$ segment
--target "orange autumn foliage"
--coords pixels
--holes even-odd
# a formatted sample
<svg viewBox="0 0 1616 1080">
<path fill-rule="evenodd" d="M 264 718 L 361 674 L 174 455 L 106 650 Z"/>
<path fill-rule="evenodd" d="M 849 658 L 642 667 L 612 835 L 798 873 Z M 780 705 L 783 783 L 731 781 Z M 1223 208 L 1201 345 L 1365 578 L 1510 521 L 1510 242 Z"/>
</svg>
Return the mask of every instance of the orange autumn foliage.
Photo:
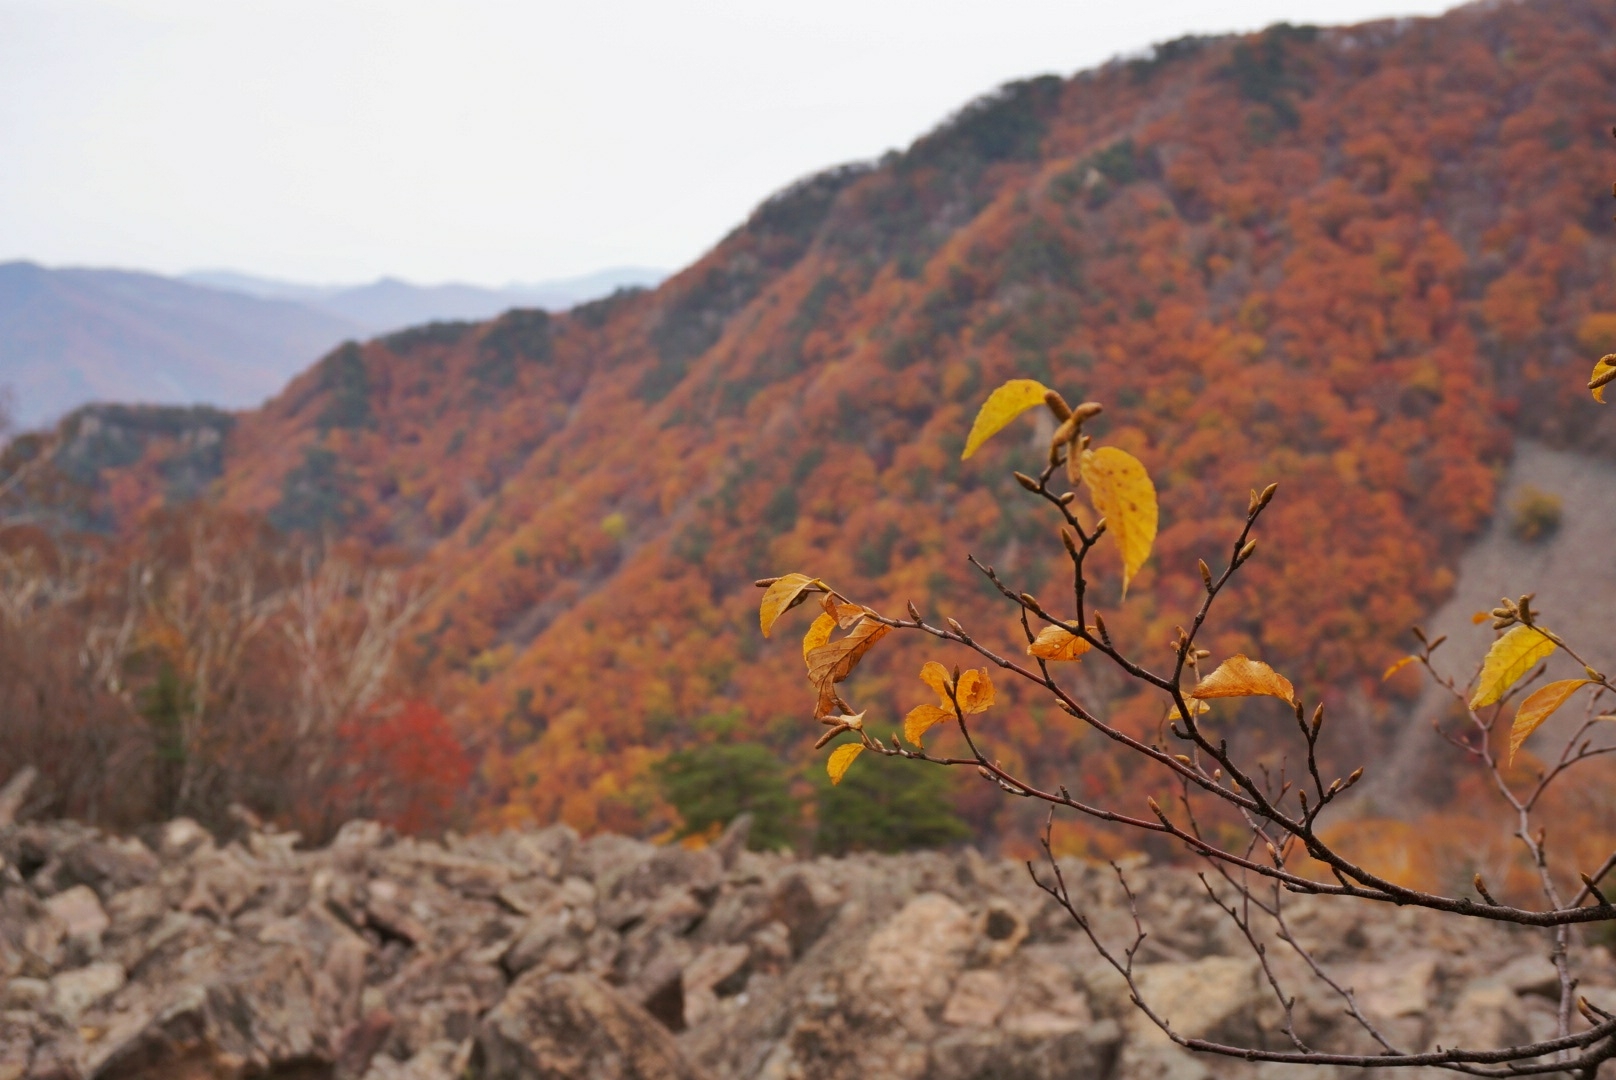
<svg viewBox="0 0 1616 1080">
<path fill-rule="evenodd" d="M 691 738 L 690 717 L 739 707 L 753 732 L 809 759 L 798 743 L 796 637 L 759 638 L 750 579 L 783 566 L 809 566 L 882 605 L 947 611 L 1016 636 L 963 560 L 968 551 L 1034 585 L 1045 574 L 1046 528 L 993 482 L 1028 431 L 1014 426 L 981 448 L 976 469 L 958 461 L 972 411 L 988 389 L 1022 374 L 1108 402 L 1088 430 L 1148 466 L 1164 507 L 1152 556 L 1107 624 L 1118 640 L 1166 645 L 1202 592 L 1195 561 L 1229 536 L 1249 478 L 1278 479 L 1288 493 L 1265 526 L 1265 552 L 1230 600 L 1243 613 L 1206 642 L 1218 657 L 1247 652 L 1312 683 L 1387 703 L 1377 677 L 1400 652 L 1394 635 L 1447 597 L 1456 553 L 1493 510 L 1496 472 L 1516 434 L 1575 441 L 1596 409 L 1569 373 L 1587 371 L 1577 340 L 1606 332 L 1616 247 L 1597 197 L 1608 181 L 1606 113 L 1616 77 L 1589 43 L 1616 35 L 1616 14 L 1594 0 L 1541 0 L 1360 27 L 1181 42 L 1148 59 L 1007 87 L 890 159 L 816 175 L 768 201 L 701 260 L 653 292 L 628 293 L 560 315 L 518 311 L 482 324 L 435 324 L 337 350 L 228 432 L 217 490 L 227 505 L 411 553 L 439 591 L 410 641 L 466 742 L 481 746 L 486 823 L 562 819 L 582 829 L 656 830 L 669 816 L 642 782 L 649 763 Z M 1004 692 L 1001 732 L 1020 753 L 1106 792 L 1127 778 L 1058 713 Z M 921 652 L 899 643 L 866 662 L 868 722 L 878 732 L 900 726 Z M 163 450 L 103 472 L 120 507 L 157 498 Z M 1151 730 L 1162 718 L 1088 673 L 1126 727 Z M 1014 810 L 990 798 L 966 804 L 983 827 L 1015 828 Z M 1104 596 L 1121 593 L 1122 561 L 1112 560 Z"/>
</svg>

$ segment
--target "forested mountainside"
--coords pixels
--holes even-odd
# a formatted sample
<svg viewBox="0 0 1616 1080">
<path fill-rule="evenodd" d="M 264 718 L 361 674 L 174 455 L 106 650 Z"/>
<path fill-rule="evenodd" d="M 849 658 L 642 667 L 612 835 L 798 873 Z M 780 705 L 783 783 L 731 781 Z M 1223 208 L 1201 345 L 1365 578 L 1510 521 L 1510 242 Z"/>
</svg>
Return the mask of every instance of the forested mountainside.
<svg viewBox="0 0 1616 1080">
<path fill-rule="evenodd" d="M 1263 657 L 1349 712 L 1350 753 L 1370 753 L 1418 682 L 1412 670 L 1381 686 L 1380 670 L 1407 647 L 1406 628 L 1449 595 L 1457 553 L 1493 512 L 1496 479 L 1517 434 L 1598 450 L 1614 430 L 1580 388 L 1590 360 L 1616 348 L 1616 235 L 1610 222 L 1616 7 L 1593 0 L 1468 5 L 1440 18 L 1167 42 L 1148 58 L 1014 84 L 976 102 L 902 153 L 816 175 L 771 198 L 705 257 L 654 291 L 625 294 L 559 315 L 519 310 L 483 324 L 433 324 L 338 349 L 225 434 L 215 487 L 226 506 L 261 512 L 282 529 L 325 531 L 408 552 L 438 591 L 412 637 L 417 664 L 482 760 L 487 822 L 561 819 L 583 830 L 653 831 L 669 818 L 645 772 L 666 750 L 710 739 L 761 740 L 794 765 L 818 767 L 796 634 L 759 635 L 753 577 L 803 569 L 870 603 L 952 616 L 1012 649 L 1020 630 L 964 561 L 971 551 L 1026 590 L 1049 581 L 1061 555 L 1052 520 L 1034 515 L 1007 472 L 1037 461 L 1037 440 L 1002 439 L 960 462 L 969 416 L 990 387 L 1022 374 L 1107 406 L 1094 431 L 1144 460 L 1161 492 L 1162 523 L 1154 557 L 1121 604 L 1116 563 L 1101 586 L 1111 635 L 1162 653 L 1201 595 L 1197 557 L 1221 566 L 1252 487 L 1281 483 L 1251 568 L 1207 644 Z M 993 751 L 1040 778 L 1103 794 L 1128 782 L 1064 715 L 1034 703 L 996 710 Z M 857 676 L 876 731 L 894 730 L 921 690 L 913 672 L 935 653 L 892 641 L 875 650 Z M 185 440 L 153 439 L 141 460 L 100 474 L 126 522 L 165 497 L 163 457 Z M 1134 731 L 1154 731 L 1162 717 L 1093 664 L 1084 691 Z M 959 800 L 980 824 L 1013 825 L 1001 793 L 959 776 Z"/>
</svg>

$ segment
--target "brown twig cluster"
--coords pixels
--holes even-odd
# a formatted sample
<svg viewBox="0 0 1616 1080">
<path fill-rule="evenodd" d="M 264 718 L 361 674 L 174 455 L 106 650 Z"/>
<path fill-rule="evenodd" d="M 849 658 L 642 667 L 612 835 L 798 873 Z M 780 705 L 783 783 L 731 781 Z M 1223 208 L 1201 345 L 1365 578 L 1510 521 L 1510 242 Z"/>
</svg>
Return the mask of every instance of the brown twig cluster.
<svg viewBox="0 0 1616 1080">
<path fill-rule="evenodd" d="M 1017 606 L 1030 660 L 1003 655 L 953 620 L 929 623 L 911 603 L 904 619 L 852 602 L 819 580 L 800 576 L 780 610 L 811 593 L 823 593 L 828 620 L 820 637 L 804 644 L 820 700 L 817 716 L 831 729 L 820 744 L 847 732 L 857 737 L 832 754 L 833 779 L 863 750 L 945 767 L 971 767 L 1008 794 L 1050 804 L 1050 824 L 1043 837 L 1048 869 L 1027 866 L 1037 884 L 1065 909 L 1128 986 L 1134 1004 L 1173 1041 L 1191 1050 L 1255 1061 L 1365 1067 L 1438 1067 L 1478 1076 L 1593 1075 L 1616 1053 L 1616 1016 L 1579 996 L 1568 958 L 1578 925 L 1616 919 L 1616 909 L 1598 883 L 1616 863 L 1616 853 L 1582 878 L 1583 890 L 1569 897 L 1557 886 L 1544 829 L 1533 820 L 1545 791 L 1576 765 L 1610 751 L 1589 741 L 1599 702 L 1616 687 L 1556 635 L 1539 625 L 1528 598 L 1506 602 L 1494 613 L 1497 630 L 1522 628 L 1531 641 L 1509 643 L 1527 656 L 1540 645 L 1564 650 L 1586 668 L 1590 711 L 1557 760 L 1524 792 L 1513 789 L 1493 748 L 1500 719 L 1516 695 L 1542 673 L 1478 671 L 1477 686 L 1503 681 L 1503 692 L 1471 694 L 1430 665 L 1439 641 L 1422 640 L 1419 661 L 1452 693 L 1470 719 L 1469 737 L 1447 736 L 1485 768 L 1513 817 L 1514 831 L 1537 869 L 1543 904 L 1523 907 L 1499 901 L 1477 875 L 1474 898 L 1407 887 L 1348 856 L 1320 832 L 1323 814 L 1358 782 L 1364 770 L 1327 781 L 1318 748 L 1326 713 L 1322 703 L 1309 714 L 1289 683 L 1263 665 L 1240 656 L 1204 678 L 1199 663 L 1210 655 L 1196 643 L 1219 597 L 1256 550 L 1255 530 L 1276 489 L 1252 493 L 1244 522 L 1219 573 L 1200 563 L 1205 594 L 1189 626 L 1178 630 L 1171 668 L 1157 670 L 1122 649 L 1091 600 L 1088 559 L 1107 528 L 1105 518 L 1086 528 L 1072 509 L 1075 493 L 1050 487 L 1059 467 L 1088 446 L 1074 431 L 1053 442 L 1049 461 L 1037 477 L 1015 474 L 1020 485 L 1059 514 L 1071 571 L 1071 593 L 1064 612 L 1008 585 L 992 567 L 970 559 L 1001 596 Z M 1295 894 L 1346 898 L 1546 929 L 1559 980 L 1558 1034 L 1552 1039 L 1498 1048 L 1401 1046 L 1373 1023 L 1346 987 L 1295 936 L 1286 920 L 1286 898 Z M 1124 945 L 1105 942 L 1068 888 L 1049 842 L 1056 808 L 1170 838 L 1210 866 L 1201 877 L 1208 897 L 1245 936 L 1282 1011 L 1284 1047 L 1232 1045 L 1184 1036 L 1155 1008 L 1135 978 L 1134 959 L 1147 934 L 1134 907 L 1135 936 Z M 969 649 L 989 665 L 1046 693 L 1062 710 L 1165 775 L 1179 791 L 1174 807 L 1149 799 L 1147 815 L 1084 802 L 1062 785 L 1051 790 L 1010 769 L 984 749 L 970 719 L 993 700 L 986 672 L 921 673 L 941 694 L 939 712 L 908 733 L 911 745 L 875 738 L 834 688 L 880 635 L 913 631 Z M 1199 720 L 1204 698 L 1257 693 L 1286 698 L 1293 711 L 1303 775 L 1294 779 L 1242 761 Z M 1161 694 L 1169 719 L 1154 742 L 1137 737 L 1113 724 L 1062 683 L 1043 644 L 1052 633 L 1068 644 L 1064 660 L 1089 651 L 1105 657 L 1129 679 Z M 1307 972 L 1340 999 L 1343 1011 L 1377 1048 L 1374 1053 L 1339 1052 L 1306 1044 L 1291 1019 L 1294 1003 L 1268 953 L 1267 936 L 1293 949 Z M 919 746 L 918 734 L 946 715 L 968 748 L 963 755 L 936 755 Z M 1238 843 L 1202 824 L 1210 810 L 1241 823 Z M 821 645 L 833 624 L 849 631 L 839 649 Z M 1230 679 L 1262 682 L 1228 689 Z M 1116 871 L 1131 902 L 1125 873 Z"/>
</svg>

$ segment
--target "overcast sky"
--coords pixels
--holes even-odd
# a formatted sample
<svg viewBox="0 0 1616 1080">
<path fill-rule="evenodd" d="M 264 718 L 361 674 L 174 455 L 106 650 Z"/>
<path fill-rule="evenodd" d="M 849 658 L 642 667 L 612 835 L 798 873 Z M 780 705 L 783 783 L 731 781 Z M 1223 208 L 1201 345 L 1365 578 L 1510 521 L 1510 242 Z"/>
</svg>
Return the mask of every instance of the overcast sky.
<svg viewBox="0 0 1616 1080">
<path fill-rule="evenodd" d="M 1047 72 L 1066 74 L 1186 33 L 1258 28 L 1276 21 L 1339 23 L 1443 10 L 1444 0 L 914 0 L 571 0 L 0 0 L 0 258 L 173 271 L 223 267 L 314 282 L 359 281 L 390 273 L 423 282 L 539 280 L 628 264 L 675 268 L 697 257 L 768 194 L 803 174 L 905 145 L 968 100 L 1009 79 Z"/>
</svg>

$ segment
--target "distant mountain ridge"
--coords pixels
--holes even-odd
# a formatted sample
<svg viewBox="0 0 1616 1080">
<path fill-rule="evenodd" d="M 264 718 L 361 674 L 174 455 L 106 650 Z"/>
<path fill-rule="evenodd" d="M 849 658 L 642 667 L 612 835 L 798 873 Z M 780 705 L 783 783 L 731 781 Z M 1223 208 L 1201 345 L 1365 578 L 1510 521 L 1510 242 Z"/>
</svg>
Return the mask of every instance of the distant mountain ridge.
<svg viewBox="0 0 1616 1080">
<path fill-rule="evenodd" d="M 257 405 L 279 390 L 312 359 L 344 339 L 366 334 L 365 325 L 287 300 L 271 300 L 201 288 L 154 274 L 117 270 L 43 267 L 29 262 L 0 263 L 0 384 L 11 388 L 17 423 L 25 428 L 48 423 L 80 405 L 95 401 L 186 404 L 208 403 L 236 409 Z"/>
<path fill-rule="evenodd" d="M 292 300 L 363 325 L 379 333 L 432 321 L 488 319 L 517 306 L 561 310 L 608 295 L 622 288 L 653 288 L 666 278 L 666 271 L 643 267 L 616 267 L 577 277 L 528 284 L 514 283 L 498 288 L 455 283 L 419 285 L 389 276 L 364 285 L 313 285 L 259 277 L 226 270 L 192 272 L 179 276 L 187 283 L 268 299 Z"/>
<path fill-rule="evenodd" d="M 16 423 L 26 428 L 51 423 L 80 405 L 105 401 L 179 405 L 206 404 L 231 409 L 258 406 L 338 343 L 428 322 L 490 318 L 512 308 L 565 309 L 623 288 L 658 282 L 661 272 L 643 268 L 618 268 L 572 279 L 495 289 L 456 284 L 419 286 L 391 278 L 355 287 L 298 285 L 227 271 L 201 272 L 176 279 L 139 271 L 87 268 L 52 268 L 26 261 L 0 263 L 0 385 L 11 390 Z"/>
</svg>

